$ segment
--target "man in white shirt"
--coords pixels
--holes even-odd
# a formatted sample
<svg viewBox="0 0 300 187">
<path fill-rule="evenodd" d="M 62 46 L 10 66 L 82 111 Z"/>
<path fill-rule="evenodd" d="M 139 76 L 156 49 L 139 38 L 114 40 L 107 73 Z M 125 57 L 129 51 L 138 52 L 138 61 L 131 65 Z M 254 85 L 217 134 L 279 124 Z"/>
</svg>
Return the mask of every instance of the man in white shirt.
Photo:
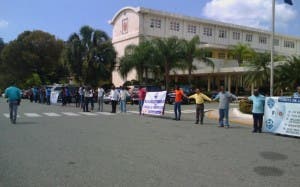
<svg viewBox="0 0 300 187">
<path fill-rule="evenodd" d="M 112 86 L 110 94 L 112 109 L 111 113 L 116 113 L 116 106 L 119 99 L 119 94 L 118 90 L 115 89 L 115 86 Z"/>
<path fill-rule="evenodd" d="M 103 101 L 104 95 L 104 89 L 101 87 L 99 87 L 97 91 L 98 91 L 98 111 L 103 112 L 103 105 L 104 99 Z"/>
</svg>

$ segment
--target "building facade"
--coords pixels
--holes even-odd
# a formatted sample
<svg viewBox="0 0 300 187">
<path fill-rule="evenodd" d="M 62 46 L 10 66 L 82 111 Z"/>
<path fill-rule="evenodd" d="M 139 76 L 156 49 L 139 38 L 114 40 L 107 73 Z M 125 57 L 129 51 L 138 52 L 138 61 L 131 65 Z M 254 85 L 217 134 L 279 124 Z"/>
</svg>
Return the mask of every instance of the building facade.
<svg viewBox="0 0 300 187">
<path fill-rule="evenodd" d="M 197 18 L 175 14 L 149 9 L 138 7 L 124 7 L 115 14 L 110 23 L 113 27 L 112 42 L 117 52 L 117 58 L 123 57 L 126 46 L 133 44 L 138 45 L 142 38 L 150 39 L 159 37 L 166 38 L 174 36 L 188 40 L 192 39 L 197 34 L 200 38 L 201 43 L 199 47 L 208 48 L 211 50 L 211 58 L 215 64 L 215 68 L 207 67 L 202 63 L 195 60 L 194 64 L 198 69 L 192 72 L 194 77 L 198 77 L 205 81 L 208 90 L 210 90 L 212 85 L 218 86 L 221 84 L 225 85 L 230 90 L 234 84 L 236 86 L 242 86 L 242 74 L 248 70 L 244 67 L 239 67 L 237 61 L 229 58 L 229 48 L 240 43 L 248 45 L 257 52 L 264 52 L 270 50 L 271 40 L 271 34 L 269 31 L 248 27 L 226 23 L 216 21 Z M 300 38 L 290 36 L 275 34 L 274 39 L 274 49 L 276 54 L 288 56 L 293 55 L 300 55 Z M 117 86 L 121 85 L 127 80 L 138 79 L 135 70 L 129 73 L 126 79 L 122 79 L 118 72 L 118 65 L 113 73 L 113 83 Z M 178 70 L 170 72 L 175 81 L 186 78 L 187 72 Z"/>
</svg>

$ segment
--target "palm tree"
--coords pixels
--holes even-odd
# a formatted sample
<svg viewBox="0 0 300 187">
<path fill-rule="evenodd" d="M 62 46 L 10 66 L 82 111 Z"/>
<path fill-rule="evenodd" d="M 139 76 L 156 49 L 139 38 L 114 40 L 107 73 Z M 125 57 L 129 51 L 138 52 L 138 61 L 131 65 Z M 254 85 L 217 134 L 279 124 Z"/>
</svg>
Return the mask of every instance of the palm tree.
<svg viewBox="0 0 300 187">
<path fill-rule="evenodd" d="M 158 38 L 153 40 L 154 45 L 157 52 L 158 58 L 160 59 L 159 63 L 160 62 L 159 66 L 163 69 L 165 80 L 165 87 L 167 91 L 169 87 L 170 78 L 169 77 L 170 70 L 173 68 L 178 67 L 178 62 L 184 58 L 184 46 L 182 40 L 180 40 L 176 37 L 172 37 L 163 39 Z"/>
<path fill-rule="evenodd" d="M 75 33 L 70 36 L 67 45 L 67 59 L 70 65 L 72 72 L 77 80 L 86 84 L 91 84 L 92 86 L 96 86 L 100 80 L 110 80 L 111 74 L 115 64 L 116 53 L 110 39 L 106 33 L 100 30 L 95 30 L 88 26 L 83 26 L 80 30 L 79 34 Z"/>
<path fill-rule="evenodd" d="M 150 72 L 154 73 L 156 66 L 156 62 L 158 61 L 157 57 L 159 56 L 155 53 L 157 53 L 151 41 L 147 40 L 144 41 L 143 41 L 138 45 L 131 45 L 127 46 L 125 50 L 125 54 L 120 60 L 120 67 L 119 71 L 121 75 L 124 79 L 131 70 L 136 69 L 138 77 L 139 82 L 147 82 L 149 77 L 148 74 Z M 144 78 L 144 73 L 145 75 L 145 81 Z"/>
<path fill-rule="evenodd" d="M 289 57 L 286 61 L 286 62 L 279 65 L 275 68 L 275 80 L 276 78 L 275 85 L 275 89 L 277 93 L 281 90 L 283 89 L 287 89 L 291 90 L 293 89 L 300 84 L 300 73 L 299 75 L 300 69 L 300 56 L 297 57 L 295 56 L 291 57 Z"/>
<path fill-rule="evenodd" d="M 187 41 L 188 40 L 183 40 L 184 46 L 184 58 L 182 62 L 183 68 L 188 70 L 188 81 L 191 86 L 192 72 L 192 71 L 196 69 L 196 68 L 193 64 L 194 59 L 197 59 L 205 63 L 205 64 L 214 68 L 214 64 L 213 61 L 206 57 L 207 52 L 206 51 L 205 49 L 196 47 L 200 44 L 200 41 L 199 36 L 194 36 L 191 40 Z"/>
<path fill-rule="evenodd" d="M 239 65 L 242 65 L 245 59 L 246 60 L 251 60 L 253 56 L 254 52 L 254 50 L 247 44 L 238 43 L 237 45 L 233 46 L 230 50 L 229 55 L 233 56 L 237 61 Z"/>
<path fill-rule="evenodd" d="M 249 68 L 249 70 L 246 74 L 245 79 L 246 84 L 249 86 L 254 83 L 258 84 L 256 85 L 258 86 L 267 85 L 270 79 L 270 54 L 268 53 L 256 53 L 251 61 L 245 65 Z"/>
</svg>

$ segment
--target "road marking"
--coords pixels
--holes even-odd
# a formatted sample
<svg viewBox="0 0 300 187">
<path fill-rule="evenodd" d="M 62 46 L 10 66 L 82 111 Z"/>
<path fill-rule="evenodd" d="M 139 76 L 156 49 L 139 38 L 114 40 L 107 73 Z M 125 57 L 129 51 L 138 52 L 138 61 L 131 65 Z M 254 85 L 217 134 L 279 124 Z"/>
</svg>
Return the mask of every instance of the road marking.
<svg viewBox="0 0 300 187">
<path fill-rule="evenodd" d="M 3 113 L 3 115 L 7 118 L 11 117 L 10 116 L 9 113 Z M 20 118 L 20 116 L 21 115 L 17 114 L 17 118 Z"/>
<path fill-rule="evenodd" d="M 96 113 L 86 112 L 78 112 L 78 113 L 89 116 L 96 116 L 97 114 Z"/>
<path fill-rule="evenodd" d="M 139 111 L 126 111 L 129 113 L 139 114 Z"/>
<path fill-rule="evenodd" d="M 42 116 L 36 113 L 24 113 L 25 116 L 30 117 L 40 117 Z"/>
<path fill-rule="evenodd" d="M 194 113 L 196 111 L 194 110 L 183 110 L 182 113 L 187 113 L 185 114 L 190 113 Z"/>
<path fill-rule="evenodd" d="M 98 114 L 107 115 L 116 115 L 116 113 L 104 112 L 97 112 Z"/>
<path fill-rule="evenodd" d="M 58 117 L 62 115 L 55 113 L 50 113 L 52 112 L 48 113 L 43 113 L 44 115 L 52 117 Z"/>
<path fill-rule="evenodd" d="M 174 112 L 173 110 L 167 110 L 165 111 L 164 112 L 164 113 L 171 114 L 175 113 Z"/>
<path fill-rule="evenodd" d="M 62 114 L 69 116 L 79 116 L 81 115 L 76 113 L 70 112 L 62 112 Z"/>
</svg>

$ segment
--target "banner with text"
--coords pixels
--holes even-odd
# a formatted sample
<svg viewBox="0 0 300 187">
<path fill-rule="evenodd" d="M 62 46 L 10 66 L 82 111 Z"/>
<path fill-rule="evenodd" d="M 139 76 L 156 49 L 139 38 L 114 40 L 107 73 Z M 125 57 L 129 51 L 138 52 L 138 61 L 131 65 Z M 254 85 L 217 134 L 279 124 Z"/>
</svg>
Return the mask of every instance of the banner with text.
<svg viewBox="0 0 300 187">
<path fill-rule="evenodd" d="M 265 112 L 263 130 L 265 132 L 270 132 L 274 133 L 287 135 L 296 136 L 300 137 L 300 98 L 286 97 L 268 97 L 266 98 L 265 107 Z"/>
<path fill-rule="evenodd" d="M 164 108 L 166 96 L 166 91 L 162 91 L 160 92 L 147 92 L 146 95 L 142 109 L 142 113 L 144 114 L 157 115 L 163 115 Z"/>
<path fill-rule="evenodd" d="M 50 98 L 50 102 L 53 104 L 56 104 L 58 100 L 59 92 L 51 92 Z"/>
</svg>

